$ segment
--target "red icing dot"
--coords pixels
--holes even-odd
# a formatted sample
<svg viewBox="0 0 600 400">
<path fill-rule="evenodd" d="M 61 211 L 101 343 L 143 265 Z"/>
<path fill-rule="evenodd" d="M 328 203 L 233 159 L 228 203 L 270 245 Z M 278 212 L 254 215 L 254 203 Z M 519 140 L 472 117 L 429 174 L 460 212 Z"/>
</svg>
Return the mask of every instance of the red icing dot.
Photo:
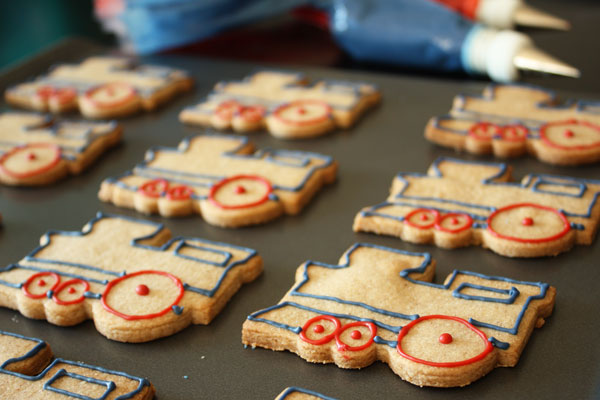
<svg viewBox="0 0 600 400">
<path fill-rule="evenodd" d="M 302 115 L 305 114 L 307 113 L 305 112 L 307 112 L 305 108 L 300 107 L 299 109 L 298 107 L 298 113 Z"/>
<path fill-rule="evenodd" d="M 30 152 L 32 153 L 28 153 L 27 158 L 29 160 L 34 160 L 38 157 L 34 154 L 36 153 Z"/>
<path fill-rule="evenodd" d="M 450 344 L 453 340 L 453 336 L 448 333 L 442 333 L 439 338 L 439 342 L 443 344 Z"/>
<path fill-rule="evenodd" d="M 37 284 L 38 286 L 42 287 L 46 285 L 46 281 L 42 279 L 40 279 Z"/>
<path fill-rule="evenodd" d="M 242 194 L 246 192 L 246 191 L 245 187 L 244 187 L 240 185 L 238 185 L 235 189 L 235 193 L 238 194 Z"/>
<path fill-rule="evenodd" d="M 361 332 L 358 330 L 353 330 L 350 335 L 352 339 L 359 340 L 362 336 Z"/>
<path fill-rule="evenodd" d="M 421 214 L 419 218 L 421 221 L 425 221 L 429 219 L 429 218 L 427 214 Z"/>
<path fill-rule="evenodd" d="M 575 134 L 572 130 L 568 129 L 566 131 L 565 129 L 564 136 L 567 138 L 571 138 L 575 136 Z"/>
<path fill-rule="evenodd" d="M 453 225 L 457 225 L 459 222 L 460 221 L 456 218 L 454 216 L 451 220 L 451 224 Z"/>
<path fill-rule="evenodd" d="M 320 333 L 324 332 L 324 327 L 320 324 L 318 324 L 314 326 L 313 331 L 316 333 Z"/>
<path fill-rule="evenodd" d="M 527 226 L 532 226 L 534 222 L 532 218 L 528 217 L 526 217 L 521 221 L 522 225 Z"/>
<path fill-rule="evenodd" d="M 67 289 L 68 293 L 72 294 L 76 292 L 76 290 L 72 287 L 70 287 Z"/>
<path fill-rule="evenodd" d="M 145 296 L 148 295 L 150 290 L 149 289 L 146 285 L 142 284 L 139 284 L 135 289 L 136 293 L 141 296 Z"/>
</svg>

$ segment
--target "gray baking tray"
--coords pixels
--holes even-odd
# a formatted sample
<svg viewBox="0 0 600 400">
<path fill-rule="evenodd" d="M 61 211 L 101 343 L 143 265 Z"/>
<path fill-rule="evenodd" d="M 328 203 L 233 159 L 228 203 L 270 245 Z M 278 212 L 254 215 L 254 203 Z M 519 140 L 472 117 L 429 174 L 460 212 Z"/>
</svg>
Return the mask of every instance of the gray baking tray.
<svg viewBox="0 0 600 400">
<path fill-rule="evenodd" d="M 210 226 L 198 217 L 175 219 L 146 217 L 163 223 L 177 235 L 197 236 L 258 249 L 265 262 L 264 275 L 238 292 L 219 316 L 209 326 L 192 326 L 173 336 L 143 344 L 124 344 L 104 339 L 89 321 L 67 329 L 27 318 L 12 310 L 0 308 L 0 329 L 47 340 L 57 356 L 123 371 L 149 379 L 156 386 L 158 399 L 233 398 L 271 399 L 288 385 L 305 387 L 341 399 L 363 398 L 446 399 L 485 398 L 598 398 L 600 386 L 599 354 L 600 244 L 578 247 L 557 257 L 536 259 L 509 259 L 477 247 L 449 251 L 430 246 L 409 244 L 396 239 L 352 232 L 352 221 L 358 209 L 383 201 L 396 171 L 425 172 L 435 157 L 458 155 L 453 151 L 430 144 L 421 136 L 428 117 L 447 112 L 456 93 L 479 93 L 486 83 L 481 81 L 399 76 L 306 68 L 300 68 L 311 78 L 365 80 L 379 85 L 383 92 L 383 103 L 364 117 L 355 128 L 307 141 L 280 141 L 263 132 L 249 135 L 256 146 L 314 151 L 334 156 L 341 163 L 337 183 L 322 190 L 299 216 L 286 216 L 262 226 L 233 230 Z M 307 259 L 333 263 L 357 240 L 411 251 L 428 252 L 438 261 L 436 280 L 439 284 L 455 268 L 531 281 L 544 281 L 558 289 L 555 311 L 543 328 L 534 332 L 516 368 L 499 368 L 466 388 L 442 389 L 420 388 L 402 381 L 384 364 L 378 362 L 361 370 L 342 370 L 333 365 L 309 364 L 292 353 L 245 349 L 241 343 L 241 325 L 249 313 L 275 304 L 292 285 L 295 269 Z M 203 129 L 181 125 L 176 117 L 182 108 L 203 98 L 217 80 L 239 79 L 256 70 L 258 65 L 166 56 L 158 56 L 142 60 L 190 70 L 197 82 L 195 90 L 153 113 L 143 113 L 121 121 L 125 132 L 123 144 L 105 154 L 86 172 L 46 188 L 20 188 L 0 187 L 0 209 L 5 221 L 0 233 L 0 266 L 16 262 L 36 246 L 41 235 L 48 229 L 78 230 L 99 211 L 138 217 L 142 215 L 100 202 L 95 195 L 103 178 L 120 174 L 142 160 L 145 150 L 154 145 L 176 146 L 181 139 Z M 70 40 L 0 76 L 0 89 L 43 72 L 53 63 L 77 61 L 106 51 L 84 41 Z M 511 160 L 516 180 L 529 172 L 567 175 L 584 178 L 600 178 L 600 165 L 571 168 L 552 167 L 529 158 Z M 594 88 L 571 81 L 546 79 L 546 86 L 558 81 L 559 95 L 593 99 Z M 491 159 L 460 154 L 463 159 Z"/>
</svg>

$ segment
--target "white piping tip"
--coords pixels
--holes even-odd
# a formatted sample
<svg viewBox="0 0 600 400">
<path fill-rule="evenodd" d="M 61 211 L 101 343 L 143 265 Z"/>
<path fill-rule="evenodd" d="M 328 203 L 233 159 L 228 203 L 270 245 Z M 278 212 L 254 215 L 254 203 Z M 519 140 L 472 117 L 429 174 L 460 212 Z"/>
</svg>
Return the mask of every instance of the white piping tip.
<svg viewBox="0 0 600 400">
<path fill-rule="evenodd" d="M 564 76 L 574 78 L 579 78 L 581 75 L 580 71 L 576 68 L 559 60 L 540 50 L 534 47 L 527 46 L 519 49 L 513 60 L 514 66 L 520 70 L 525 70 Z"/>
<path fill-rule="evenodd" d="M 569 30 L 571 25 L 568 21 L 552 15 L 521 2 L 515 11 L 513 17 L 514 23 L 518 25 L 539 28 L 562 30 Z"/>
</svg>

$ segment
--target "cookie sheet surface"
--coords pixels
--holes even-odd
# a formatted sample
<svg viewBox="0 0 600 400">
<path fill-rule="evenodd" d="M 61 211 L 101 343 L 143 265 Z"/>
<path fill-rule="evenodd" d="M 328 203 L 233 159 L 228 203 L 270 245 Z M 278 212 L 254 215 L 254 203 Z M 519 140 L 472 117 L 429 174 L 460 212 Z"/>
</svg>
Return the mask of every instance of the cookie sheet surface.
<svg viewBox="0 0 600 400">
<path fill-rule="evenodd" d="M 0 309 L 0 329 L 43 339 L 52 344 L 54 351 L 67 359 L 84 360 L 149 379 L 155 385 L 159 399 L 220 398 L 272 399 L 286 386 L 300 386 L 340 399 L 366 398 L 457 399 L 555 398 L 559 393 L 582 399 L 597 397 L 599 374 L 596 359 L 600 353 L 598 307 L 600 295 L 596 288 L 600 275 L 600 244 L 579 246 L 554 258 L 530 259 L 508 259 L 477 247 L 449 250 L 351 231 L 354 215 L 362 206 L 379 203 L 396 171 L 424 171 L 439 156 L 492 161 L 491 157 L 475 157 L 432 145 L 421 136 L 429 116 L 445 112 L 451 100 L 459 92 L 480 93 L 486 82 L 464 81 L 368 74 L 299 68 L 309 76 L 372 81 L 383 89 L 383 103 L 351 130 L 306 141 L 284 143 L 287 149 L 330 154 L 340 162 L 339 181 L 324 191 L 296 217 L 278 219 L 266 225 L 232 231 L 208 225 L 198 217 L 175 219 L 151 217 L 179 234 L 255 248 L 264 257 L 264 275 L 237 293 L 222 313 L 207 326 L 192 326 L 175 335 L 138 346 L 109 341 L 97 333 L 91 321 L 69 328 L 55 327 L 44 321 L 28 320 L 12 310 Z M 290 353 L 243 349 L 240 331 L 247 314 L 276 303 L 293 284 L 294 270 L 307 258 L 332 263 L 354 242 L 367 242 L 414 252 L 429 252 L 437 261 L 436 284 L 457 268 L 521 280 L 546 282 L 557 288 L 556 309 L 544 328 L 535 332 L 515 368 L 500 368 L 465 388 L 446 390 L 419 388 L 403 381 L 380 362 L 360 370 L 342 370 L 333 365 L 313 365 Z M 123 120 L 124 142 L 85 172 L 53 187 L 36 189 L 0 188 L 0 212 L 4 216 L 0 237 L 0 266 L 7 266 L 32 250 L 40 236 L 50 228 L 76 230 L 97 211 L 140 217 L 135 211 L 121 209 L 97 200 L 97 189 L 104 178 L 117 175 L 142 158 L 147 148 L 158 145 L 176 146 L 184 137 L 202 132 L 200 128 L 184 127 L 177 118 L 181 109 L 202 99 L 218 79 L 238 79 L 263 66 L 170 57 L 153 57 L 142 60 L 190 70 L 198 83 L 194 91 L 181 96 L 158 111 Z M 24 65 L 15 73 L 0 76 L 0 88 L 44 71 L 53 63 L 73 62 L 101 51 L 88 45 L 55 49 L 51 54 Z M 526 158 L 512 160 L 516 180 L 528 173 L 544 173 L 599 179 L 600 166 L 576 168 L 554 167 Z M 593 88 L 567 91 L 568 82 L 556 81 L 558 92 L 563 97 L 598 98 Z M 265 134 L 250 137 L 259 148 L 282 147 L 281 142 Z"/>
</svg>

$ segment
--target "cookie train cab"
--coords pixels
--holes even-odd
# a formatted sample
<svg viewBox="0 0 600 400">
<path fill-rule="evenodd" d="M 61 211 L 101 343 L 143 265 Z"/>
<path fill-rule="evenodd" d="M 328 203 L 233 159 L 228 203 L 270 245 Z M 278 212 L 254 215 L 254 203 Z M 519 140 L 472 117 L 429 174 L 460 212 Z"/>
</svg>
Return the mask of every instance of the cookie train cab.
<svg viewBox="0 0 600 400">
<path fill-rule="evenodd" d="M 0 305 L 18 310 L 26 317 L 47 320 L 55 325 L 67 326 L 77 324 L 87 319 L 93 319 L 97 330 L 110 339 L 126 342 L 142 342 L 173 334 L 192 324 L 208 324 L 242 285 L 255 279 L 262 272 L 262 260 L 255 250 L 191 237 L 171 237 L 171 233 L 162 224 L 120 216 L 100 213 L 80 231 L 50 231 L 42 237 L 41 245 L 19 262 L 0 269 Z"/>
<path fill-rule="evenodd" d="M 154 397 L 155 390 L 153 386 L 147 379 L 133 376 L 123 372 L 110 370 L 76 361 L 72 361 L 59 358 L 52 359 L 53 355 L 49 345 L 42 340 L 28 337 L 0 330 L 0 398 L 5 399 L 22 399 L 26 398 L 31 400 L 64 399 L 70 398 L 77 399 L 88 399 L 111 400 L 117 399 L 149 400 Z"/>
<path fill-rule="evenodd" d="M 343 368 L 362 368 L 378 360 L 385 362 L 403 379 L 420 386 L 463 386 L 481 377 L 497 366 L 515 366 L 535 326 L 540 328 L 553 309 L 555 289 L 546 283 L 521 281 L 456 270 L 441 284 L 432 283 L 436 262 L 426 253 L 415 253 L 368 244 L 354 244 L 342 257 L 338 265 L 309 261 L 297 268 L 294 286 L 278 304 L 251 314 L 243 324 L 242 343 L 278 351 L 288 350 L 311 362 L 320 363 L 333 363 Z"/>
<path fill-rule="evenodd" d="M 357 214 L 354 223 L 354 230 L 397 236 L 407 241 L 417 243 L 433 243 L 440 247 L 451 248 L 472 245 L 482 245 L 499 254 L 511 257 L 533 257 L 553 255 L 569 250 L 575 244 L 589 245 L 595 237 L 600 217 L 600 207 L 598 200 L 600 189 L 600 181 L 542 174 L 526 175 L 521 182 L 511 182 L 511 167 L 502 163 L 474 162 L 448 158 L 439 158 L 432 165 L 427 174 L 411 173 L 399 173 L 394 180 L 387 200 L 377 205 L 365 208 Z"/>
<path fill-rule="evenodd" d="M 242 80 L 218 83 L 205 101 L 182 111 L 179 119 L 185 123 L 204 125 L 219 129 L 231 129 L 242 132 L 252 131 L 266 127 L 274 136 L 282 138 L 304 138 L 320 135 L 337 127 L 348 128 L 369 108 L 380 101 L 380 93 L 374 85 L 360 82 L 321 80 L 309 86 L 305 77 L 299 73 L 279 71 L 259 71 Z"/>
<path fill-rule="evenodd" d="M 334 181 L 337 173 L 337 162 L 328 156 L 308 152 L 269 149 L 256 151 L 246 137 L 211 133 L 206 133 L 188 138 L 181 142 L 178 148 L 157 147 L 147 151 L 145 161 L 119 177 L 106 179 L 102 184 L 99 194 L 100 199 L 147 214 L 158 213 L 167 217 L 200 214 L 208 222 L 214 225 L 234 227 L 264 223 L 285 213 L 292 215 L 299 213 L 321 187 Z"/>
<path fill-rule="evenodd" d="M 542 88 L 524 85 L 489 85 L 482 96 L 470 96 L 462 95 L 455 98 L 452 109 L 448 115 L 432 118 L 426 127 L 425 136 L 431 141 L 441 145 L 478 154 L 493 154 L 500 157 L 512 157 L 530 153 L 541 160 L 552 164 L 575 165 L 600 161 L 600 102 L 596 101 L 573 100 L 560 104 L 553 92 Z"/>
</svg>

